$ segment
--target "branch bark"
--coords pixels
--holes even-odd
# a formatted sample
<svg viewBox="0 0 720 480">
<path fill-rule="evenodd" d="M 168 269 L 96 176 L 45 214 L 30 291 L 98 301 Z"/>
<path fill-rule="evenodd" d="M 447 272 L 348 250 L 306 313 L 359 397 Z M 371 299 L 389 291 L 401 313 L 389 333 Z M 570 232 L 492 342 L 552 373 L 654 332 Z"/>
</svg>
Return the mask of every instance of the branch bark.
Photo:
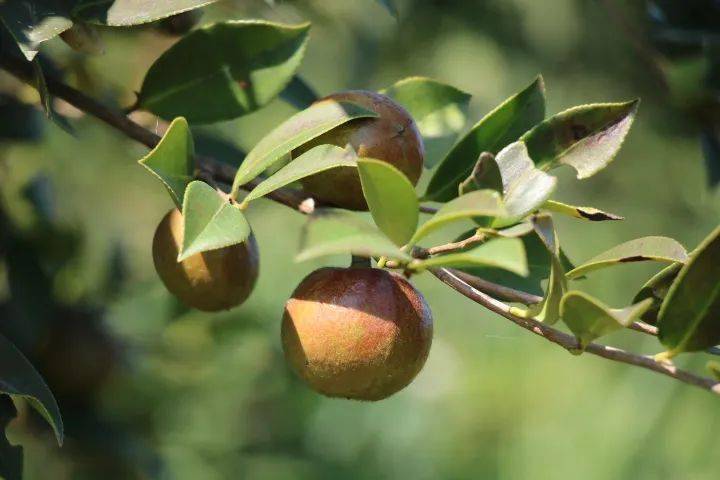
<svg viewBox="0 0 720 480">
<path fill-rule="evenodd" d="M 438 279 L 463 295 L 489 310 L 502 316 L 523 328 L 570 351 L 576 351 L 578 347 L 578 340 L 573 336 L 532 319 L 522 318 L 512 314 L 511 307 L 463 281 L 453 271 L 443 268 L 430 270 Z M 79 91 L 51 77 L 47 77 L 46 81 L 49 93 L 93 116 L 119 131 L 128 137 L 150 148 L 154 148 L 160 140 L 159 136 L 134 122 L 121 112 L 111 109 Z M 661 363 L 650 357 L 635 354 L 611 347 L 593 343 L 588 346 L 585 352 L 610 360 L 635 366 L 659 373 L 688 384 L 696 386 L 720 395 L 720 383 L 677 368 L 670 363 Z M 236 170 L 231 166 L 213 158 L 197 156 L 196 160 L 197 166 L 215 179 L 218 183 L 231 184 Z M 307 213 L 313 209 L 308 207 L 308 195 L 296 190 L 278 189 L 266 197 L 303 213 Z M 34 86 L 34 78 L 30 64 L 19 59 L 0 56 L 0 67 L 24 82 Z M 483 288 L 494 289 L 498 296 L 514 295 L 518 298 L 524 297 L 525 301 L 536 300 L 524 296 L 531 295 L 486 282 Z M 249 190 L 258 184 L 256 180 L 242 187 Z M 421 210 L 432 214 L 436 209 L 422 206 Z"/>
</svg>

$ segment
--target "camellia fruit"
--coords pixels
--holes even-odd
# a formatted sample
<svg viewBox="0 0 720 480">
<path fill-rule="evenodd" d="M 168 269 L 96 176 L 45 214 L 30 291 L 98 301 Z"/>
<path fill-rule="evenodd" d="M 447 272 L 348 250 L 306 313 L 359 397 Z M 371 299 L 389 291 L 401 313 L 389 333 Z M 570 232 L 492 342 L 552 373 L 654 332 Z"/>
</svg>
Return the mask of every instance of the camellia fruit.
<svg viewBox="0 0 720 480">
<path fill-rule="evenodd" d="M 190 307 L 204 311 L 216 311 L 228 309 L 237 306 L 247 299 L 255 285 L 258 274 L 258 249 L 253 234 L 244 242 L 219 249 L 198 253 L 178 263 L 177 258 L 182 244 L 184 223 L 182 213 L 177 209 L 173 209 L 162 220 L 155 233 L 152 250 L 155 268 L 168 290 Z"/>
<path fill-rule="evenodd" d="M 431 312 L 422 295 L 403 277 L 381 269 L 365 268 L 322 268 L 308 275 L 296 289 L 286 304 L 281 331 L 283 350 L 290 365 L 311 388 L 327 396 L 372 401 L 386 398 L 410 384 L 422 368 L 427 358 L 432 341 L 433 327 Z"/>
<path fill-rule="evenodd" d="M 414 186 L 417 183 L 422 172 L 424 156 L 423 142 L 415 122 L 405 109 L 387 96 L 369 91 L 348 91 L 331 95 L 321 100 L 331 100 L 354 103 L 379 114 L 377 118 L 365 118 L 353 120 L 325 133 L 292 152 L 294 158 L 316 146 L 324 144 L 330 144 L 345 148 L 349 144 L 360 157 L 372 158 L 390 163 L 404 173 Z M 343 208 L 355 210 L 367 210 L 367 204 L 364 197 L 357 169 L 352 167 L 340 167 L 321 172 L 301 180 L 304 189 L 319 200 Z"/>
</svg>

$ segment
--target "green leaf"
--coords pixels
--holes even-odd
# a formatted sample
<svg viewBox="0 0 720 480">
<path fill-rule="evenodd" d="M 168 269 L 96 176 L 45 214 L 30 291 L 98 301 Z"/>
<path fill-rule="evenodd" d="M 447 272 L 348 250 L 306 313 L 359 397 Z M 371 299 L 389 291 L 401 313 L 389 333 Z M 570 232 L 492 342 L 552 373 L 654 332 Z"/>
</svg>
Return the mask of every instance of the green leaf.
<svg viewBox="0 0 720 480">
<path fill-rule="evenodd" d="M 531 307 L 527 312 L 539 321 L 551 324 L 556 323 L 560 316 L 560 303 L 564 294 L 567 290 L 567 283 L 565 277 L 565 270 L 560 255 L 560 247 L 559 242 L 552 218 L 550 215 L 539 215 L 533 218 L 533 223 L 536 233 L 550 254 L 550 275 L 546 292 L 542 302 Z"/>
<path fill-rule="evenodd" d="M 162 182 L 178 208 L 181 208 L 186 187 L 193 179 L 194 160 L 193 162 L 194 151 L 193 138 L 186 120 L 181 117 L 174 119 L 158 145 L 138 162 Z"/>
<path fill-rule="evenodd" d="M 55 37 L 73 25 L 69 13 L 63 0 L 40 0 L 30 1 L 8 0 L 0 3 L 0 18 L 16 42 L 25 58 L 29 61 L 33 60 L 38 53 L 41 44 Z"/>
<path fill-rule="evenodd" d="M 545 108 L 544 83 L 540 75 L 533 83 L 517 94 L 511 97 L 480 120 L 452 149 L 441 163 L 430 181 L 424 199 L 442 202 L 451 200 L 458 195 L 458 185 L 469 176 L 477 159 L 482 152 L 497 153 L 508 144 L 517 140 L 524 133 L 544 118 Z"/>
<path fill-rule="evenodd" d="M 502 205 L 500 193 L 490 190 L 479 190 L 461 196 L 443 205 L 434 215 L 418 228 L 409 243 L 413 245 L 433 231 L 434 231 L 456 221 L 477 217 L 495 217 L 504 216 L 506 212 Z"/>
<path fill-rule="evenodd" d="M 580 348 L 583 350 L 597 338 L 628 327 L 648 309 L 652 301 L 648 299 L 623 309 L 611 309 L 598 300 L 588 294 L 578 291 L 570 291 L 563 296 L 560 307 L 561 317 L 564 322 L 578 339 L 580 343 Z"/>
<path fill-rule="evenodd" d="M 416 231 L 419 218 L 419 202 L 412 184 L 404 174 L 393 166 L 386 162 L 373 159 L 362 158 L 357 161 L 363 193 L 368 204 L 370 212 L 376 224 L 392 241 L 401 246 L 406 244 Z"/>
<path fill-rule="evenodd" d="M 528 153 L 524 142 L 514 142 L 503 149 L 497 156 L 495 160 L 500 170 L 503 184 L 503 199 L 508 218 L 501 220 L 501 224 L 506 225 L 524 217 L 542 205 L 549 197 L 556 187 L 557 182 L 556 178 L 536 168 Z"/>
<path fill-rule="evenodd" d="M 450 268 L 483 267 L 489 267 L 502 269 L 524 277 L 529 274 L 526 258 L 526 254 L 522 240 L 515 238 L 498 238 L 461 252 L 436 256 L 423 260 L 414 261 L 411 265 L 413 269 L 423 270 L 429 268 L 446 267 Z"/>
<path fill-rule="evenodd" d="M 611 213 L 606 212 L 592 207 L 579 206 L 571 205 L 552 200 L 549 200 L 544 203 L 543 208 L 549 211 L 555 212 L 575 218 L 591 221 L 611 221 L 624 220 L 624 217 Z"/>
<path fill-rule="evenodd" d="M 240 243 L 247 239 L 251 232 L 250 226 L 241 211 L 218 194 L 218 192 L 204 182 L 198 181 L 192 181 L 186 188 L 183 205 L 184 230 L 182 246 L 178 258 L 179 262 L 197 253 L 226 247 Z"/>
<path fill-rule="evenodd" d="M 633 122 L 638 107 L 639 99 L 631 102 L 595 104 L 578 106 L 562 112 L 544 121 L 523 135 L 521 139 L 527 144 L 530 155 L 538 167 L 547 170 L 563 165 L 569 165 L 576 170 L 578 179 L 591 176 L 609 164 L 620 148 Z"/>
<path fill-rule="evenodd" d="M 659 339 L 673 353 L 702 350 L 720 344 L 720 267 L 720 226 L 708 236 L 692 254 L 687 264 L 683 266 L 663 302 L 658 317 Z"/>
<path fill-rule="evenodd" d="M 139 105 L 166 119 L 182 115 L 191 123 L 208 123 L 231 119 L 253 112 L 274 99 L 288 84 L 300 65 L 308 38 L 309 24 L 287 25 L 255 20 L 218 23 L 192 31 L 167 50 L 150 68 L 144 80 L 139 96 Z"/>
<path fill-rule="evenodd" d="M 652 299 L 652 304 L 648 310 L 643 314 L 642 319 L 647 322 L 654 325 L 657 321 L 657 318 L 661 305 L 669 290 L 671 285 L 679 273 L 683 265 L 682 263 L 674 263 L 669 265 L 648 280 L 634 297 L 633 302 L 636 303 L 648 298 Z"/>
<path fill-rule="evenodd" d="M 657 236 L 649 236 L 628 241 L 614 247 L 596 256 L 567 273 L 567 278 L 572 279 L 596 270 L 619 264 L 646 261 L 655 261 L 671 263 L 676 262 L 686 263 L 688 256 L 686 250 L 681 244 L 672 238 Z"/>
<path fill-rule="evenodd" d="M 356 104 L 348 102 L 337 102 L 333 100 L 323 100 L 314 104 L 307 109 L 297 113 L 277 127 L 260 141 L 247 156 L 238 170 L 233 185 L 233 196 L 241 186 L 253 179 L 293 150 L 328 131 L 352 120 L 360 118 L 377 117 L 376 113 L 365 109 Z"/>
<path fill-rule="evenodd" d="M 458 190 L 461 195 L 477 190 L 488 189 L 497 191 L 503 193 L 503 187 L 502 174 L 496 161 L 495 156 L 487 152 L 480 153 L 480 155 L 469 177 L 459 184 Z"/>
<path fill-rule="evenodd" d="M 11 445 L 7 438 L 6 433 L 9 423 L 17 417 L 17 411 L 11 399 L 8 395 L 0 395 L 0 478 L 7 480 L 22 480 L 23 462 L 23 447 Z"/>
<path fill-rule="evenodd" d="M 403 261 L 411 260 L 408 254 L 402 251 L 374 226 L 366 222 L 353 213 L 345 210 L 335 209 L 318 209 L 311 215 L 301 231 L 301 243 L 300 250 L 296 258 L 298 262 L 324 256 L 347 253 L 360 256 L 373 257 L 386 257 Z"/>
<path fill-rule="evenodd" d="M 146 0 L 80 0 L 73 9 L 73 16 L 85 20 L 111 26 L 128 26 L 142 24 L 158 20 L 213 3 L 218 0 L 176 0 L 168 1 Z"/>
<path fill-rule="evenodd" d="M 279 170 L 252 190 L 243 201 L 243 205 L 251 201 L 261 197 L 277 189 L 290 184 L 302 178 L 327 170 L 343 166 L 352 167 L 357 167 L 357 156 L 352 149 L 345 149 L 332 145 L 319 145 L 301 155 Z"/>
<path fill-rule="evenodd" d="M 58 406 L 51 392 L 40 375 L 20 351 L 9 341 L 4 337 L 0 335 L 0 392 L 16 397 L 21 397 L 28 401 L 52 427 L 58 444 L 62 445 L 64 436 L 63 431 L 63 423 Z"/>
<path fill-rule="evenodd" d="M 389 96 L 407 109 L 416 122 L 423 138 L 425 149 L 425 166 L 430 169 L 452 145 L 457 136 L 466 124 L 468 107 L 471 95 L 451 86 L 429 78 L 421 77 L 410 77 L 399 81 L 381 93 Z"/>
</svg>

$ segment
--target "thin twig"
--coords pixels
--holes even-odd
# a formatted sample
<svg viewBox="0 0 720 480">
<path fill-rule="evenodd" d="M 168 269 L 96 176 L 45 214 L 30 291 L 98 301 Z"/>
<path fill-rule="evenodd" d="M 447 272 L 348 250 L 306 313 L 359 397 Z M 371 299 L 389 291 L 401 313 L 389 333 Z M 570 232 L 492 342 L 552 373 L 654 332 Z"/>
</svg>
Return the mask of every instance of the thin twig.
<svg viewBox="0 0 720 480">
<path fill-rule="evenodd" d="M 534 320 L 513 315 L 510 306 L 467 284 L 448 269 L 429 269 L 440 280 L 463 295 L 490 310 L 508 319 L 519 326 L 536 334 L 570 351 L 578 351 L 578 342 L 575 337 Z M 158 144 L 160 137 L 120 113 L 103 105 L 79 91 L 48 76 L 46 80 L 49 93 L 95 117 L 131 138 L 152 149 Z M 592 343 L 586 348 L 587 352 L 607 359 L 644 368 L 710 391 L 720 396 L 720 383 L 708 378 L 701 377 L 680 369 L 669 363 L 661 363 L 652 358 L 638 355 L 611 347 Z M 235 167 L 209 157 L 196 157 L 197 166 L 210 175 L 219 183 L 230 184 L 234 177 Z M 307 213 L 308 195 L 295 190 L 285 189 L 277 189 L 266 197 L 303 213 Z M 0 60 L 0 67 L 27 83 L 34 85 L 32 69 L 29 64 L 21 60 L 2 56 Z M 247 183 L 243 188 L 250 190 L 257 185 L 258 180 Z M 421 207 L 421 211 L 432 213 L 436 210 L 431 207 Z"/>
<path fill-rule="evenodd" d="M 452 273 L 466 283 L 478 290 L 497 298 L 505 301 L 523 303 L 521 304 L 530 305 L 540 303 L 543 299 L 543 297 L 494 283 L 484 279 L 456 269 L 447 269 Z"/>
<path fill-rule="evenodd" d="M 477 233 L 469 237 L 460 241 L 445 244 L 431 247 L 424 250 L 429 255 L 436 255 L 445 253 L 449 253 L 465 249 L 476 244 L 483 243 L 487 238 L 486 234 Z"/>
<path fill-rule="evenodd" d="M 440 268 L 430 270 L 432 274 L 459 293 L 490 310 L 506 318 L 519 326 L 560 346 L 571 352 L 577 351 L 579 346 L 578 340 L 573 336 L 530 318 L 524 318 L 513 315 L 511 311 L 511 307 L 468 285 L 448 270 Z M 639 367 L 659 373 L 688 384 L 702 388 L 720 396 L 720 383 L 710 378 L 702 377 L 678 368 L 671 363 L 659 362 L 650 357 L 634 354 L 617 348 L 592 343 L 586 348 L 586 352 L 606 359 Z"/>
</svg>

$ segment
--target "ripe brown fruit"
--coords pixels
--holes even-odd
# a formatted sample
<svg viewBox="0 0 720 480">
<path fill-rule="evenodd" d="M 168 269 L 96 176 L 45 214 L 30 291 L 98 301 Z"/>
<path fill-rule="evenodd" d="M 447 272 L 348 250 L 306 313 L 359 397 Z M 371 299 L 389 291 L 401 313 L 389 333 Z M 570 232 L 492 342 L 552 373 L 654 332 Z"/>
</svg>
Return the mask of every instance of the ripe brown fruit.
<svg viewBox="0 0 720 480">
<path fill-rule="evenodd" d="M 190 307 L 204 311 L 216 311 L 228 309 L 237 306 L 248 298 L 255 284 L 258 274 L 258 251 L 255 239 L 252 234 L 245 242 L 219 249 L 198 253 L 187 258 L 181 262 L 176 261 L 182 243 L 184 222 L 181 212 L 177 209 L 172 209 L 163 219 L 156 230 L 153 242 L 153 258 L 156 270 L 169 291 Z"/>
<path fill-rule="evenodd" d="M 288 362 L 298 374 L 311 388 L 327 396 L 372 401 L 386 398 L 410 384 L 422 368 L 427 358 L 432 340 L 433 326 L 431 312 L 421 293 L 402 277 L 384 270 L 368 268 L 322 268 L 308 275 L 300 284 L 286 303 L 281 332 L 283 349 Z"/>
<path fill-rule="evenodd" d="M 348 91 L 331 95 L 325 98 L 339 101 L 352 102 L 378 113 L 378 117 L 353 120 L 322 135 L 292 152 L 292 156 L 296 157 L 314 147 L 323 144 L 331 144 L 345 148 L 349 143 L 360 157 L 366 157 L 386 161 L 402 171 L 415 186 L 422 172 L 424 153 L 423 142 L 414 120 L 406 110 L 387 96 L 370 91 Z M 320 200 L 343 208 L 355 210 L 367 210 L 367 204 L 364 198 L 357 169 L 352 167 L 339 167 L 304 178 L 301 182 L 305 190 Z"/>
</svg>

